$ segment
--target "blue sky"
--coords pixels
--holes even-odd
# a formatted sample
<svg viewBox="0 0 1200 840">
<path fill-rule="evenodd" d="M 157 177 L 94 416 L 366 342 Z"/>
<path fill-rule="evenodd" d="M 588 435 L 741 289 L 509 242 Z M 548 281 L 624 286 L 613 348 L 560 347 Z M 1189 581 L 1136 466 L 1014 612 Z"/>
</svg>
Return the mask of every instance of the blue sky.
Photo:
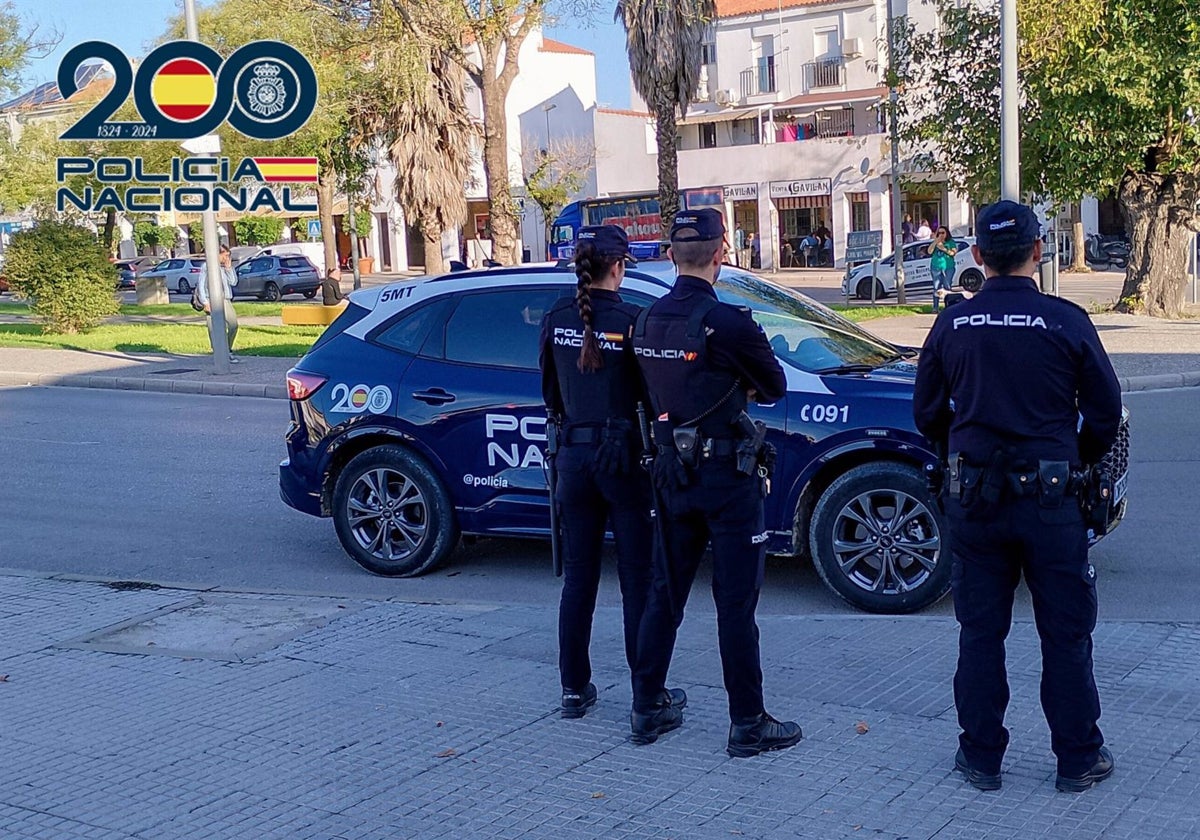
<svg viewBox="0 0 1200 840">
<path fill-rule="evenodd" d="M 86 40 L 102 40 L 116 45 L 130 55 L 139 56 L 147 52 L 149 44 L 163 33 L 168 19 L 179 12 L 181 5 L 177 0 L 15 0 L 16 11 L 26 22 L 39 24 L 41 34 L 57 31 L 62 39 L 58 47 L 47 57 L 31 63 L 24 74 L 23 90 L 56 77 L 59 60 L 68 49 Z M 624 53 L 624 36 L 620 27 L 613 23 L 606 5 L 593 22 L 562 19 L 546 30 L 550 37 L 590 50 L 596 54 L 598 97 L 601 103 L 617 108 L 629 107 L 628 71 Z"/>
</svg>

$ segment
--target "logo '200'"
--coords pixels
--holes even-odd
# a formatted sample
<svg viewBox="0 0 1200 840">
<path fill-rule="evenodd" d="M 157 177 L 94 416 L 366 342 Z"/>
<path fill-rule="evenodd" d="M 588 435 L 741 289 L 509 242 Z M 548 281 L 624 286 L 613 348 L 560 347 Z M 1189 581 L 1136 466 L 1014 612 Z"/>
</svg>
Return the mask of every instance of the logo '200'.
<svg viewBox="0 0 1200 840">
<path fill-rule="evenodd" d="M 90 41 L 69 50 L 59 66 L 57 82 L 63 96 L 68 99 L 78 91 L 75 75 L 79 65 L 97 58 L 113 66 L 113 89 L 60 137 L 65 140 L 146 139 L 187 140 L 210 134 L 226 121 L 237 131 L 254 139 L 271 140 L 286 137 L 303 127 L 314 110 L 317 97 L 317 78 L 310 62 L 295 48 L 278 41 L 257 41 L 244 45 L 224 60 L 213 48 L 190 41 L 169 42 L 154 49 L 135 71 L 122 50 L 106 42 Z M 111 121 L 111 117 L 132 93 L 137 111 L 144 122 Z"/>
</svg>

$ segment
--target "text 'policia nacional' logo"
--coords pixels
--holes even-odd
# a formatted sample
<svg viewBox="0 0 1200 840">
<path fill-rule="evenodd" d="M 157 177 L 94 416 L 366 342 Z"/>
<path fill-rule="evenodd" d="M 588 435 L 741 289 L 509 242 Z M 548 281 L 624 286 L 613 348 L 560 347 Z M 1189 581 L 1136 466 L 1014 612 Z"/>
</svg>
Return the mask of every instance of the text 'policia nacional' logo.
<svg viewBox="0 0 1200 840">
<path fill-rule="evenodd" d="M 153 50 L 135 71 L 127 57 L 112 44 L 92 40 L 69 51 L 58 68 L 58 86 L 67 100 L 79 91 L 74 74 L 83 62 L 100 59 L 113 67 L 113 89 L 60 137 L 65 140 L 194 140 L 211 134 L 226 121 L 238 132 L 258 140 L 278 140 L 299 131 L 312 115 L 317 100 L 317 81 L 311 63 L 294 48 L 276 41 L 258 41 L 245 45 L 224 60 L 210 47 L 190 41 L 169 42 Z M 316 157 L 257 157 L 238 160 L 215 156 L 173 157 L 165 171 L 147 167 L 141 157 L 60 157 L 57 162 L 57 209 L 90 212 L 196 212 L 224 209 L 245 212 L 268 210 L 300 214 L 317 212 L 313 196 L 295 197 L 291 186 L 275 187 L 279 184 L 313 184 L 319 179 Z M 131 93 L 142 123 L 109 120 Z"/>
<path fill-rule="evenodd" d="M 209 46 L 189 41 L 168 42 L 150 52 L 135 72 L 123 51 L 106 42 L 92 41 L 76 46 L 65 55 L 58 70 L 57 84 L 65 100 L 79 91 L 74 75 L 81 64 L 98 59 L 107 62 L 113 69 L 113 89 L 60 137 L 65 140 L 109 140 L 126 139 L 189 140 L 212 133 L 227 120 L 230 126 L 246 136 L 261 140 L 276 140 L 294 134 L 309 120 L 315 107 L 318 93 L 316 75 L 310 62 L 293 47 L 277 41 L 256 41 L 239 48 L 225 60 Z M 131 93 L 142 122 L 122 122 L 109 120 Z"/>
</svg>

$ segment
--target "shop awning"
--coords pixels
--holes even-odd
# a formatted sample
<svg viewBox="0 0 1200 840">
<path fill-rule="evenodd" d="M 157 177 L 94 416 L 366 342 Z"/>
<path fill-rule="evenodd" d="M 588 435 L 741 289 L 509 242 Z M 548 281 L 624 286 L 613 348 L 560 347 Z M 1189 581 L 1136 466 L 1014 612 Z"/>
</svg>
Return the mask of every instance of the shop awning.
<svg viewBox="0 0 1200 840">
<path fill-rule="evenodd" d="M 846 91 L 833 91 L 820 93 L 800 95 L 773 106 L 774 110 L 810 109 L 814 110 L 826 107 L 837 106 L 863 102 L 871 102 L 879 100 L 888 95 L 888 88 L 884 86 L 878 86 L 874 88 Z"/>
<path fill-rule="evenodd" d="M 730 122 L 745 119 L 756 119 L 763 109 L 756 108 L 748 109 L 734 109 L 712 112 L 694 114 L 678 121 L 678 125 L 693 125 L 709 123 Z"/>
<path fill-rule="evenodd" d="M 806 196 L 794 196 L 782 197 L 773 199 L 777 210 L 828 208 L 832 207 L 832 197 L 828 195 L 810 195 Z"/>
</svg>

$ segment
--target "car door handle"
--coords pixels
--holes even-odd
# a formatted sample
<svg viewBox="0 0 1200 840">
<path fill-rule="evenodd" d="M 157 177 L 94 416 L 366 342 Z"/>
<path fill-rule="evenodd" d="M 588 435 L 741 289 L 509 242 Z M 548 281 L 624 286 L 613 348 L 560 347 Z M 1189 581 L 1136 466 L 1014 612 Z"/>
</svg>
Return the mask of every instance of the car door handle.
<svg viewBox="0 0 1200 840">
<path fill-rule="evenodd" d="M 417 400 L 424 402 L 430 405 L 440 405 L 452 402 L 456 400 L 456 395 L 447 392 L 440 388 L 434 388 L 424 391 L 413 392 L 412 397 Z"/>
</svg>

